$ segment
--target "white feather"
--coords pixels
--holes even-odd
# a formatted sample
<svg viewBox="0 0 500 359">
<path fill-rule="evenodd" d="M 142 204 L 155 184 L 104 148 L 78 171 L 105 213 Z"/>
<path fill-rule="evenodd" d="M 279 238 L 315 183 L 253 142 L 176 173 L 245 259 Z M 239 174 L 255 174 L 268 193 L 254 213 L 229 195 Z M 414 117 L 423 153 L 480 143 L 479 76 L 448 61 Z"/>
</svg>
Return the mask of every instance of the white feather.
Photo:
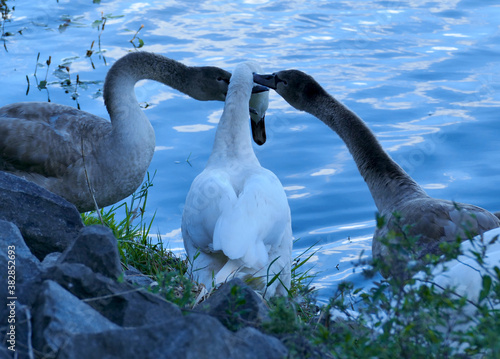
<svg viewBox="0 0 500 359">
<path fill-rule="evenodd" d="M 463 254 L 455 259 L 439 265 L 433 270 L 434 282 L 441 287 L 453 288 L 458 295 L 466 297 L 473 302 L 477 302 L 482 288 L 482 277 L 489 272 L 491 272 L 495 266 L 500 267 L 500 238 L 491 244 L 488 243 L 496 237 L 500 235 L 500 228 L 496 228 L 477 236 L 472 240 L 467 240 L 461 243 L 460 249 Z M 482 245 L 486 248 L 484 263 L 480 266 L 472 252 L 479 252 Z"/>
</svg>

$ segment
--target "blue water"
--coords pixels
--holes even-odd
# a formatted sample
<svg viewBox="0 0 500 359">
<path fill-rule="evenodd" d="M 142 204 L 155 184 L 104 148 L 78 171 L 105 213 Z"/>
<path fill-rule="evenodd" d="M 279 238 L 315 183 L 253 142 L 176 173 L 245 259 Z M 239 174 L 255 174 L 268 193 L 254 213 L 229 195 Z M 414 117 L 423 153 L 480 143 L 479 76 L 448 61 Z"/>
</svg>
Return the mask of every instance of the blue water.
<svg viewBox="0 0 500 359">
<path fill-rule="evenodd" d="M 214 65 L 230 70 L 239 62 L 249 59 L 259 60 L 266 73 L 288 68 L 298 68 L 312 75 L 333 95 L 347 105 L 365 120 L 394 159 L 433 196 L 475 204 L 493 211 L 500 210 L 500 157 L 497 137 L 500 132 L 500 6 L 494 1 L 316 1 L 312 2 L 252 0 L 242 1 L 102 1 L 94 4 L 89 1 L 47 1 L 9 0 L 5 3 L 10 10 L 2 24 L 3 33 L 0 51 L 0 105 L 21 101 L 51 101 L 77 107 L 107 118 L 100 91 L 106 71 L 115 60 L 143 43 L 141 50 L 157 52 L 191 65 Z M 268 143 L 254 149 L 262 165 L 277 174 L 287 191 L 292 214 L 294 236 L 299 239 L 294 248 L 295 255 L 314 244 L 317 252 L 311 260 L 320 302 L 326 302 L 340 280 L 350 279 L 359 287 L 368 284 L 351 264 L 362 254 L 369 258 L 376 207 L 346 148 L 335 133 L 311 116 L 293 109 L 276 94 L 272 92 L 267 121 Z M 156 131 L 157 149 L 149 170 L 157 172 L 149 198 L 149 217 L 156 213 L 154 229 L 173 250 L 183 252 L 180 226 L 183 204 L 191 182 L 203 169 L 210 152 L 222 103 L 198 102 L 155 82 L 140 82 L 136 88 L 136 93 Z M 33 75 L 39 52 L 37 79 L 42 82 L 47 74 L 47 87 L 38 89 Z M 58 65 L 68 66 L 71 71 L 57 70 Z M 143 23 L 134 43 L 129 42 Z M 60 85 L 69 76 L 72 85 Z M 50 56 L 52 61 L 48 71 L 45 62 Z M 82 84 L 74 88 L 77 74 Z M 106 17 L 105 28 L 101 28 L 102 15 Z M 88 49 L 93 49 L 92 57 L 85 57 Z M 27 75 L 31 83 L 27 96 Z"/>
</svg>

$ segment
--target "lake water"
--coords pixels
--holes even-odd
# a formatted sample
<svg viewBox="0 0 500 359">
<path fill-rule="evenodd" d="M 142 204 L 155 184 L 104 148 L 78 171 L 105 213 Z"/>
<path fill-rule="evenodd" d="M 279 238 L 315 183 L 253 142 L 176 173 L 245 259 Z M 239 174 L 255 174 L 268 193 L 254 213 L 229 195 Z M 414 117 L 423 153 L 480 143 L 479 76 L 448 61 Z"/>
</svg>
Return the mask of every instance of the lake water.
<svg viewBox="0 0 500 359">
<path fill-rule="evenodd" d="M 391 156 L 433 196 L 477 205 L 493 211 L 500 209 L 500 160 L 498 139 L 500 131 L 500 6 L 496 1 L 476 0 L 423 1 L 279 1 L 257 0 L 235 1 L 117 1 L 49 0 L 45 1 L 7 0 L 4 5 L 0 57 L 0 106 L 21 101 L 50 101 L 73 106 L 108 119 L 101 95 L 102 83 L 109 66 L 119 58 L 142 44 L 141 50 L 156 52 L 190 65 L 215 65 L 231 71 L 237 63 L 250 59 L 258 60 L 266 73 L 295 67 L 311 74 L 333 95 L 346 104 L 366 121 Z M 294 236 L 300 239 L 293 250 L 296 255 L 314 244 L 317 251 L 310 262 L 317 275 L 313 283 L 319 290 L 319 301 L 325 303 L 340 280 L 351 280 L 359 287 L 367 284 L 352 264 L 362 252 L 369 258 L 376 209 L 370 194 L 349 153 L 338 136 L 318 120 L 289 106 L 275 93 L 271 93 L 269 110 L 266 117 L 268 140 L 263 147 L 254 146 L 262 165 L 278 176 L 286 189 L 292 214 Z M 210 152 L 223 103 L 198 102 L 157 83 L 143 81 L 135 89 L 156 132 L 157 150 L 149 170 L 157 173 L 149 195 L 148 216 L 156 215 L 153 232 L 161 234 L 166 244 L 176 252 L 183 252 L 180 228 L 183 204 L 192 180 L 203 170 Z M 34 77 L 38 52 L 40 65 Z M 46 60 L 51 56 L 51 64 L 47 71 Z M 74 88 L 77 74 L 81 84 Z"/>
</svg>

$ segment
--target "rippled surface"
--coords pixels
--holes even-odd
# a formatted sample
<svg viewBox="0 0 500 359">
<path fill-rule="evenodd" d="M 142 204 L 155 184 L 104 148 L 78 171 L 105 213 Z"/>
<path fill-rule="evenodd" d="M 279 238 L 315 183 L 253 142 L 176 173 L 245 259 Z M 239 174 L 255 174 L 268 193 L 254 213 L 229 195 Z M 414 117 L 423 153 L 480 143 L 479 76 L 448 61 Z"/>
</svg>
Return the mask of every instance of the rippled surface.
<svg viewBox="0 0 500 359">
<path fill-rule="evenodd" d="M 157 52 L 191 65 L 215 65 L 231 70 L 236 63 L 249 59 L 259 60 L 266 73 L 288 68 L 298 68 L 312 75 L 333 95 L 347 105 L 365 120 L 394 159 L 433 196 L 475 204 L 493 211 L 500 210 L 500 154 L 498 149 L 500 90 L 500 7 L 491 1 L 350 1 L 270 1 L 264 0 L 230 1 L 116 1 L 91 4 L 87 1 L 52 1 L 40 2 L 7 0 L 10 11 L 5 17 L 0 56 L 0 106 L 17 101 L 48 101 L 71 105 L 107 118 L 100 91 L 108 66 L 134 47 L 129 41 L 144 23 L 133 44 L 144 42 L 143 50 Z M 296 255 L 315 243 L 318 251 L 312 260 L 320 301 L 326 301 L 340 280 L 350 279 L 360 286 L 367 284 L 359 273 L 353 273 L 353 263 L 362 254 L 369 258 L 376 209 L 367 188 L 346 148 L 336 134 L 312 116 L 296 111 L 273 92 L 267 118 L 268 142 L 255 150 L 263 166 L 276 173 L 287 191 L 292 215 Z M 149 171 L 157 171 L 149 201 L 150 217 L 156 209 L 155 229 L 173 249 L 182 251 L 180 223 L 185 196 L 194 177 L 202 171 L 210 152 L 223 104 L 198 102 L 157 83 L 141 81 L 135 90 L 156 131 L 157 150 Z M 38 51 L 42 65 L 51 56 L 46 89 L 37 89 L 34 73 Z M 47 67 L 38 67 L 37 80 L 44 81 Z M 75 89 L 79 96 L 74 101 L 76 74 L 82 83 Z M 69 75 L 72 85 L 60 86 Z M 102 15 L 106 17 L 105 29 L 101 28 Z M 26 96 L 27 76 L 31 88 Z M 85 57 L 88 49 L 93 51 L 92 57 Z"/>
</svg>

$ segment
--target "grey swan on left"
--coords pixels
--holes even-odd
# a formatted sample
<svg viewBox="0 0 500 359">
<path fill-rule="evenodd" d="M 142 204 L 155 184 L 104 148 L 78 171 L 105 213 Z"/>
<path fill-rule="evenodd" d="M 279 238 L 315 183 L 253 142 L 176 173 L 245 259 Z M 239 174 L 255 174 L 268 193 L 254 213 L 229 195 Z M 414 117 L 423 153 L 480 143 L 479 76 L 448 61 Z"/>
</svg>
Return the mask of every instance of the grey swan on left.
<svg viewBox="0 0 500 359">
<path fill-rule="evenodd" d="M 111 122 L 92 114 L 59 104 L 36 102 L 15 103 L 0 108 L 0 171 L 8 172 L 34 182 L 74 204 L 81 213 L 95 209 L 94 197 L 98 206 L 103 207 L 116 203 L 133 193 L 141 184 L 152 159 L 155 148 L 155 133 L 148 119 L 138 104 L 134 91 L 135 83 L 143 79 L 155 80 L 171 87 L 197 100 L 204 101 L 215 100 L 224 102 L 231 74 L 217 67 L 190 67 L 161 55 L 145 52 L 136 52 L 125 55 L 115 62 L 108 72 L 104 84 L 103 97 Z M 254 137 L 258 143 L 265 141 L 264 126 L 258 125 L 255 130 Z M 251 118 L 257 123 L 259 119 Z"/>
<path fill-rule="evenodd" d="M 466 239 L 465 228 L 474 234 L 480 234 L 500 226 L 500 220 L 496 216 L 484 209 L 473 205 L 454 202 L 430 197 L 386 152 L 366 124 L 353 112 L 323 89 L 314 78 L 298 70 L 285 70 L 269 75 L 254 74 L 254 82 L 272 88 L 292 106 L 298 110 L 305 111 L 318 118 L 339 135 L 346 145 L 370 191 L 380 215 L 385 218 L 385 224 L 375 231 L 372 244 L 373 257 L 387 263 L 388 270 L 382 273 L 384 276 L 401 274 L 406 264 L 403 260 L 396 260 L 388 246 L 383 245 L 381 239 L 393 230 L 397 231 L 405 226 L 409 225 L 409 235 L 418 236 L 416 248 L 411 248 L 418 263 L 423 261 L 427 253 L 440 254 L 440 243 L 454 241 L 458 238 Z M 398 222 L 393 216 L 396 211 L 401 217 Z M 396 241 L 403 239 L 399 236 Z"/>
</svg>

